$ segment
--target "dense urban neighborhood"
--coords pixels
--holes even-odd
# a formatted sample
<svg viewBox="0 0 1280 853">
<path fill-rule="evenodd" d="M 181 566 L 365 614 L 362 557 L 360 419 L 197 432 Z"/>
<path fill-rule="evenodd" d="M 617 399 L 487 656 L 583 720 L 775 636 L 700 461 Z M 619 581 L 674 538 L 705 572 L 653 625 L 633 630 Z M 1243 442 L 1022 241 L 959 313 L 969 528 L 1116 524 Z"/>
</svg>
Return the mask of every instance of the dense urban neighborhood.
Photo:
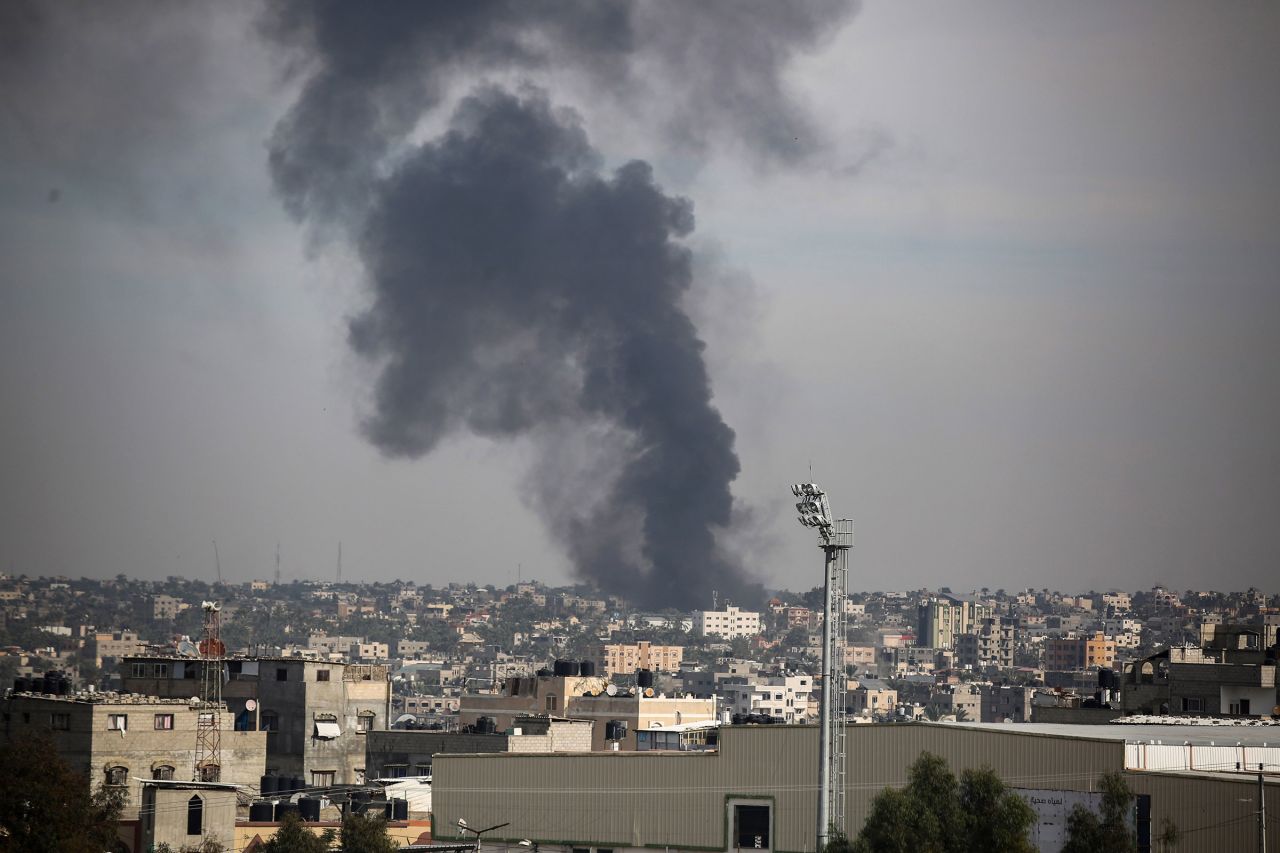
<svg viewBox="0 0 1280 853">
<path fill-rule="evenodd" d="M 561 756 L 536 772 L 570 772 L 563 759 L 613 753 L 712 754 L 748 764 L 777 740 L 805 755 L 821 703 L 822 590 L 774 591 L 761 603 L 709 601 L 707 610 L 646 612 L 584 586 L 381 583 L 145 581 L 10 577 L 0 579 L 6 741 L 46 733 L 91 789 L 121 794 L 120 835 L 130 852 L 182 844 L 195 824 L 172 827 L 154 819 L 159 800 L 188 802 L 200 790 L 201 822 L 220 818 L 218 836 L 238 850 L 264 846 L 292 811 L 321 825 L 355 804 L 385 809 L 387 833 L 407 845 L 457 835 L 455 812 L 489 816 L 465 791 L 506 789 L 512 765 L 493 764 L 494 755 Z M 892 786 L 921 751 L 955 752 L 936 737 L 1066 736 L 1122 740 L 1122 760 L 1101 772 L 1274 770 L 1280 739 L 1276 668 L 1280 597 L 1254 589 L 1230 593 L 1156 588 L 1141 591 L 925 590 L 851 593 L 844 602 L 846 680 L 834 694 L 847 716 L 850 742 L 901 754 L 892 772 L 870 776 Z M 1232 749 L 1184 740 L 1197 724 L 1230 725 Z M 571 789 L 601 766 L 588 762 L 565 779 Z M 854 835 L 874 804 L 868 800 L 848 831 Z M 547 838 L 564 837 L 565 826 L 543 826 Z M 1065 775 L 1045 757 L 1045 779 Z M 861 760 L 849 746 L 850 773 Z M 1256 743 L 1235 736 L 1262 732 Z"/>
</svg>

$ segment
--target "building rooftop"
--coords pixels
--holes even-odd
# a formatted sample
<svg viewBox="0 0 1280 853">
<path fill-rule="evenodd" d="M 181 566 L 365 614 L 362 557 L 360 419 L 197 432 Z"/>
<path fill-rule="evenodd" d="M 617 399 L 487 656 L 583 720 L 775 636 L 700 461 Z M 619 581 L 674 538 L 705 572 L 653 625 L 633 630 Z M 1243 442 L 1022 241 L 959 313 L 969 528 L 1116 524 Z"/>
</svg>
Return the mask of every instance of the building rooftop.
<svg viewBox="0 0 1280 853">
<path fill-rule="evenodd" d="M 1225 746 L 1280 746 L 1280 728 L 1269 726 L 1208 727 L 1200 725 L 1159 724 L 1141 725 L 1111 723 L 1098 725 L 1065 723 L 1009 723 L 949 722 L 945 723 L 919 723 L 923 725 L 959 726 L 986 730 L 1133 743 L 1158 743 Z"/>
</svg>

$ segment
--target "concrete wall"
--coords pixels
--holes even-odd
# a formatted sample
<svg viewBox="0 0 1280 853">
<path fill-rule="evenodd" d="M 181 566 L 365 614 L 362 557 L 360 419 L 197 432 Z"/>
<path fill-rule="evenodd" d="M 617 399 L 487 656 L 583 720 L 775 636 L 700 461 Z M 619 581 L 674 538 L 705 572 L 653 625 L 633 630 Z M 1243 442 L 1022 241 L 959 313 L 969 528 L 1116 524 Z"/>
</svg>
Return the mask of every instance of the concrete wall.
<svg viewBox="0 0 1280 853">
<path fill-rule="evenodd" d="M 162 788 L 147 786 L 143 792 L 143 814 L 141 820 L 141 851 L 150 850 L 154 844 L 168 843 L 175 852 L 187 845 L 196 846 L 206 839 L 214 839 L 230 849 L 235 837 L 236 797 L 235 791 L 219 789 Z M 202 833 L 195 835 L 187 834 L 191 797 L 200 797 L 202 816 Z"/>
<path fill-rule="evenodd" d="M 348 664 L 292 658 L 262 658 L 255 661 L 258 665 L 258 675 L 244 675 L 223 683 L 223 696 L 232 714 L 246 709 L 248 700 L 255 700 L 258 706 L 251 716 L 251 728 L 260 728 L 265 714 L 274 714 L 279 727 L 267 734 L 267 766 L 281 775 L 301 777 L 310 785 L 316 772 L 333 772 L 335 784 L 355 783 L 364 769 L 365 733 L 359 729 L 362 716 L 373 731 L 389 728 L 390 685 L 386 666 Z M 121 670 L 127 689 L 148 691 L 156 695 L 186 698 L 198 691 L 199 679 L 175 677 L 179 664 L 198 667 L 199 661 L 158 658 L 137 658 L 123 662 Z M 132 676 L 132 660 L 171 662 L 171 672 L 168 678 L 140 678 Z M 320 720 L 337 722 L 342 733 L 335 739 L 316 738 L 315 723 Z"/>
<path fill-rule="evenodd" d="M 197 713 L 181 700 L 160 701 L 147 697 L 105 697 L 93 703 L 79 701 L 18 695 L 6 702 L 5 737 L 20 738 L 34 731 L 50 732 L 60 756 L 84 775 L 94 789 L 106 784 L 108 768 L 125 767 L 129 800 L 124 814 L 128 820 L 137 817 L 143 787 L 135 778 L 150 779 L 158 766 L 174 767 L 174 780 L 191 780 L 194 771 Z M 266 765 L 266 738 L 263 732 L 222 732 L 221 743 L 221 782 L 257 787 Z M 108 730 L 110 715 L 128 715 L 127 731 Z M 68 714 L 68 729 L 50 731 L 51 714 Z M 154 723 L 156 714 L 173 715 L 173 730 L 157 730 Z"/>
</svg>

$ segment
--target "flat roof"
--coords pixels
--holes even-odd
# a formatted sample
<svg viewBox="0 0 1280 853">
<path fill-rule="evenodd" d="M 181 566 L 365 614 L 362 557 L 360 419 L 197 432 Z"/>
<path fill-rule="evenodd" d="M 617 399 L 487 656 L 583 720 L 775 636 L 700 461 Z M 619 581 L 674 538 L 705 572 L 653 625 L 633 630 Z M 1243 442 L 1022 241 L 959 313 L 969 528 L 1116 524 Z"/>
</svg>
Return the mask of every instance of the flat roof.
<svg viewBox="0 0 1280 853">
<path fill-rule="evenodd" d="M 1239 744 L 1250 746 L 1280 746 L 1280 726 L 1223 726 L 1147 724 L 1013 723 L 983 723 L 967 722 L 921 723 L 928 725 L 953 726 L 1011 733 L 1036 734 L 1133 743 L 1162 743 L 1231 746 Z"/>
</svg>

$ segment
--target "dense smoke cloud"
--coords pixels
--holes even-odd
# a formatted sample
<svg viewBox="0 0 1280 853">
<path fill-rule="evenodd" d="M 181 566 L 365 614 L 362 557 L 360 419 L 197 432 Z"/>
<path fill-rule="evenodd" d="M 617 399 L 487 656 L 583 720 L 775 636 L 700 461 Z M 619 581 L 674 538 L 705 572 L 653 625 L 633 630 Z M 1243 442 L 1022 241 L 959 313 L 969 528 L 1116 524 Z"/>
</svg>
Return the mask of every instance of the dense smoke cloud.
<svg viewBox="0 0 1280 853">
<path fill-rule="evenodd" d="M 458 429 L 496 438 L 528 437 L 537 451 L 531 470 L 531 503 L 565 547 L 579 575 L 645 605 L 707 605 L 714 589 L 741 602 L 759 590 L 716 545 L 716 534 L 733 520 L 731 485 L 740 470 L 731 432 L 713 406 L 701 339 L 681 302 L 692 281 L 690 252 L 678 242 L 694 228 L 691 203 L 662 193 L 646 163 L 634 160 L 606 175 L 576 113 L 554 107 L 542 89 L 481 85 L 461 101 L 444 136 L 420 145 L 409 143 L 417 124 L 444 100 L 451 79 L 504 70 L 533 75 L 550 66 L 581 74 L 597 93 L 650 108 L 669 141 L 694 152 L 720 136 L 734 135 L 762 157 L 795 161 L 816 145 L 802 113 L 784 98 L 780 72 L 794 52 L 811 46 L 851 9 L 847 3 L 533 3 L 497 2 L 399 4 L 375 11 L 343 3 L 274 6 L 265 30 L 294 49 L 307 77 L 298 101 L 276 129 L 269 158 L 276 185 L 290 213 L 313 224 L 345 226 L 358 245 L 373 299 L 349 330 L 352 347 L 380 371 L 365 434 L 387 455 L 417 457 Z"/>
</svg>

